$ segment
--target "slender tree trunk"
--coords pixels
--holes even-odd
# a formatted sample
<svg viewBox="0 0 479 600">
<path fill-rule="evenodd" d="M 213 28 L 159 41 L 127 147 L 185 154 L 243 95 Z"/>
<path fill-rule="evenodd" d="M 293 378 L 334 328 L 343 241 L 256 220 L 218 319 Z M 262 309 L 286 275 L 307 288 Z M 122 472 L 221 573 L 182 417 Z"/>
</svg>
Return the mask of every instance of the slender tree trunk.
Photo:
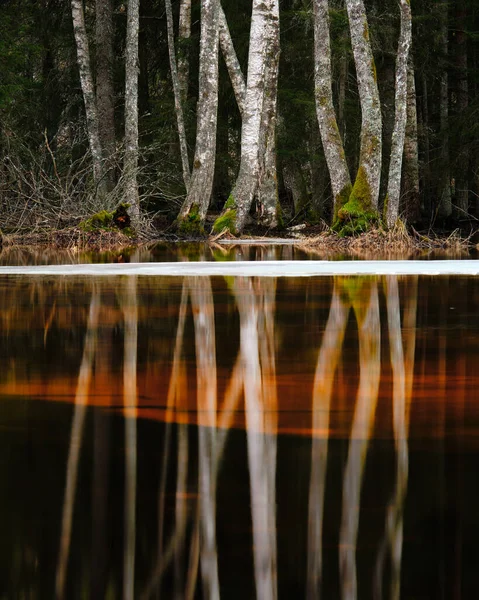
<svg viewBox="0 0 479 600">
<path fill-rule="evenodd" d="M 167 21 L 167 30 L 169 57 L 173 89 L 181 158 L 183 174 L 183 181 L 188 192 L 191 178 L 185 125 L 183 107 L 186 100 L 189 62 L 183 48 L 180 46 L 179 55 L 182 61 L 180 65 L 180 58 L 177 66 L 175 50 L 174 37 L 173 14 L 171 0 L 165 0 L 165 5 Z M 191 5 L 190 0 L 184 0 L 180 7 L 180 35 L 189 34 L 190 30 L 186 22 L 191 19 Z"/>
<path fill-rule="evenodd" d="M 456 18 L 455 29 L 457 81 L 457 111 L 458 115 L 464 115 L 468 107 L 469 100 L 468 77 L 468 59 L 466 27 L 467 9 L 465 0 L 456 0 Z M 464 146 L 459 153 L 456 170 L 456 212 L 458 218 L 463 218 L 468 216 L 469 210 L 469 188 L 468 175 L 470 155 L 467 146 Z"/>
<path fill-rule="evenodd" d="M 242 125 L 241 158 L 239 173 L 233 190 L 225 206 L 223 213 L 215 222 L 213 230 L 217 232 L 227 230 L 233 233 L 240 233 L 243 229 L 249 211 L 258 188 L 261 165 L 259 155 L 262 132 L 265 89 L 266 64 L 271 58 L 268 54 L 275 34 L 279 29 L 276 5 L 278 0 L 253 0 L 248 61 L 248 73 Z"/>
<path fill-rule="evenodd" d="M 199 99 L 197 107 L 197 127 L 195 153 L 192 174 L 187 196 L 181 208 L 178 219 L 180 232 L 188 233 L 196 233 L 202 230 L 211 197 L 215 167 L 218 97 L 218 80 L 219 58 L 218 54 L 219 38 L 219 2 L 215 0 L 202 0 L 201 7 L 201 27 L 199 89 Z"/>
<path fill-rule="evenodd" d="M 187 99 L 188 87 L 190 54 L 189 47 L 189 43 L 191 36 L 191 0 L 180 0 L 179 18 L 178 41 L 178 80 L 181 104 L 184 105 Z M 167 20 L 172 19 L 171 0 L 165 0 L 167 11 Z M 167 26 L 169 27 L 168 36 L 173 28 L 172 24 Z M 171 65 L 171 57 L 170 59 L 170 67 Z M 172 47 L 169 40 L 169 45 Z"/>
<path fill-rule="evenodd" d="M 337 122 L 333 101 L 332 88 L 331 53 L 329 26 L 329 0 L 314 0 L 314 51 L 315 73 L 315 92 L 316 110 L 321 137 L 330 177 L 334 204 L 334 213 L 335 217 L 338 211 L 348 200 L 351 193 L 352 186 L 342 140 Z"/>
<path fill-rule="evenodd" d="M 219 9 L 219 39 L 221 51 L 227 67 L 240 114 L 243 115 L 246 91 L 246 85 L 239 61 L 236 54 L 227 21 L 223 9 L 220 4 Z"/>
<path fill-rule="evenodd" d="M 85 108 L 88 138 L 90 150 L 92 157 L 94 181 L 97 187 L 97 191 L 102 195 L 105 190 L 105 185 L 103 163 L 103 153 L 100 139 L 99 128 L 99 124 L 93 80 L 90 59 L 88 39 L 86 31 L 84 13 L 82 0 L 71 0 L 73 27 L 77 52 L 77 59 L 79 70 L 82 91 Z"/>
<path fill-rule="evenodd" d="M 443 217 L 449 217 L 452 213 L 450 165 L 449 140 L 449 77 L 446 63 L 449 52 L 448 33 L 448 5 L 445 3 L 440 6 L 441 18 L 440 34 L 441 40 L 441 49 L 443 57 L 443 63 L 440 85 L 440 130 L 443 138 L 441 152 L 440 168 L 441 176 L 439 177 L 438 198 L 438 214 Z"/>
<path fill-rule="evenodd" d="M 382 121 L 380 101 L 376 77 L 376 69 L 369 36 L 369 29 L 366 12 L 363 0 L 346 0 L 346 4 L 349 20 L 351 39 L 356 69 L 362 117 L 361 132 L 360 158 L 358 171 L 351 195 L 345 206 L 338 212 L 338 216 L 341 221 L 352 221 L 352 231 L 361 230 L 368 227 L 371 219 L 377 214 L 381 173 L 382 155 Z"/>
<path fill-rule="evenodd" d="M 403 183 L 404 189 L 402 209 L 408 222 L 413 223 L 418 221 L 420 217 L 420 202 L 419 169 L 418 132 L 417 103 L 414 67 L 412 58 L 410 57 L 408 68 L 407 114 L 407 119 L 404 148 Z"/>
<path fill-rule="evenodd" d="M 124 159 L 125 201 L 130 204 L 129 213 L 134 223 L 137 224 L 140 212 L 137 177 L 139 148 L 138 131 L 138 48 L 139 26 L 139 0 L 128 0 L 127 17 L 127 26 L 125 58 L 125 66 L 126 70 L 125 79 L 125 155 Z"/>
<path fill-rule="evenodd" d="M 392 228 L 398 219 L 401 189 L 402 168 L 407 122 L 408 80 L 408 61 L 410 48 L 412 40 L 412 20 L 410 0 L 400 0 L 401 28 L 396 62 L 395 107 L 395 119 L 392 137 L 391 156 L 389 170 L 387 195 L 385 203 L 385 219 L 388 227 Z"/>
<path fill-rule="evenodd" d="M 266 68 L 265 82 L 262 131 L 260 147 L 260 174 L 257 198 L 260 217 L 260 221 L 264 226 L 277 227 L 280 217 L 276 163 L 276 135 L 277 113 L 277 99 L 280 47 L 279 1 L 277 0 L 273 4 L 273 18 L 271 22 L 270 41 L 268 45 L 268 56 Z"/>
<path fill-rule="evenodd" d="M 113 157 L 115 150 L 114 89 L 113 79 L 114 57 L 113 0 L 96 0 L 96 100 L 99 128 L 99 135 L 105 163 L 105 175 L 107 190 L 111 191 L 115 184 L 115 175 Z"/>
</svg>

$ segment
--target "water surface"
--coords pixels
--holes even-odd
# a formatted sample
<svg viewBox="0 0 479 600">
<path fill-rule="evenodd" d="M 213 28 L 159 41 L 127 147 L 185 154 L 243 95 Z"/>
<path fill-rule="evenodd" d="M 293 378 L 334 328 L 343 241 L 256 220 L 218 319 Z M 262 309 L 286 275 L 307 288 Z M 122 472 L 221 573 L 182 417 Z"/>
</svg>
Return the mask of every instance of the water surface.
<svg viewBox="0 0 479 600">
<path fill-rule="evenodd" d="M 0 465 L 3 483 L 0 518 L 0 598 L 76 598 L 470 598 L 477 597 L 478 534 L 479 382 L 479 278 L 458 276 L 263 278 L 237 277 L 0 277 L 1 358 L 4 366 L 0 375 Z"/>
</svg>

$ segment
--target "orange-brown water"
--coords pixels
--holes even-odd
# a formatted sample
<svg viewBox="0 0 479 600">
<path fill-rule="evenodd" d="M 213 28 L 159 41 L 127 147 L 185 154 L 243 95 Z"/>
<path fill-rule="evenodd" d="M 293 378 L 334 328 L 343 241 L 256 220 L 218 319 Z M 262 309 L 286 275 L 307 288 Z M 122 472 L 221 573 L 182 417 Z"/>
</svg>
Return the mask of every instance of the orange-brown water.
<svg viewBox="0 0 479 600">
<path fill-rule="evenodd" d="M 472 277 L 389 277 L 373 278 L 258 279 L 126 277 L 82 278 L 0 277 L 1 360 L 0 389 L 0 467 L 4 484 L 0 522 L 0 597 L 119 597 L 134 578 L 134 597 L 324 598 L 473 598 L 478 590 L 474 569 L 479 521 L 476 503 L 479 444 L 479 281 Z"/>
</svg>

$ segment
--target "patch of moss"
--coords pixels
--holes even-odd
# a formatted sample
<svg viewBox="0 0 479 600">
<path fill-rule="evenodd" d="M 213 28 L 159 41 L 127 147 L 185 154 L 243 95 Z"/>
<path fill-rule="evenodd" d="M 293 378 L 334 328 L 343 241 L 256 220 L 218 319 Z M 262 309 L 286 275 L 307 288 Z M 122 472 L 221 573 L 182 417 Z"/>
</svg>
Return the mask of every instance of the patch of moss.
<svg viewBox="0 0 479 600">
<path fill-rule="evenodd" d="M 229 232 L 234 235 L 236 235 L 236 221 L 237 213 L 236 209 L 227 208 L 225 212 L 216 219 L 213 225 L 212 232 L 216 234 L 222 233 L 225 230 Z"/>
<path fill-rule="evenodd" d="M 341 191 L 340 193 L 336 195 L 334 205 L 333 228 L 336 223 L 338 219 L 338 211 L 348 202 L 352 192 L 352 184 L 347 184 Z"/>
<path fill-rule="evenodd" d="M 190 237 L 204 236 L 205 234 L 204 226 L 203 221 L 201 217 L 199 206 L 197 204 L 193 204 L 190 209 L 186 216 L 178 219 L 178 232 L 182 235 Z"/>
<path fill-rule="evenodd" d="M 372 197 L 370 188 L 365 169 L 361 166 L 358 171 L 355 183 L 348 200 L 337 212 L 337 217 L 333 225 L 333 229 L 339 233 L 342 237 L 354 235 L 368 231 L 372 226 L 378 222 L 378 215 L 372 206 Z"/>
<path fill-rule="evenodd" d="M 103 210 L 91 216 L 90 218 L 86 219 L 79 224 L 80 229 L 85 232 L 92 232 L 101 229 L 106 230 L 110 230 L 114 228 L 113 213 Z"/>
<path fill-rule="evenodd" d="M 227 200 L 224 207 L 226 209 L 232 209 L 236 208 L 236 204 L 234 198 L 232 194 L 231 193 Z"/>
</svg>

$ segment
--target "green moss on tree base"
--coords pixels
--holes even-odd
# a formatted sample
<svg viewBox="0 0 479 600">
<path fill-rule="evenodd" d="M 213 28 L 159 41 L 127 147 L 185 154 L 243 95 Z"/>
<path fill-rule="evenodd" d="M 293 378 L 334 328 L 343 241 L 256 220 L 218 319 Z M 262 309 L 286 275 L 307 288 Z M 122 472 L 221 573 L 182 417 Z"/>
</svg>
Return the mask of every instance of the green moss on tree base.
<svg viewBox="0 0 479 600">
<path fill-rule="evenodd" d="M 128 214 L 128 209 L 130 205 L 126 203 L 122 203 L 116 208 L 114 212 L 110 212 L 105 210 L 99 212 L 86 219 L 79 224 L 79 229 L 87 233 L 95 232 L 99 230 L 114 231 L 120 230 L 126 235 L 134 235 L 134 232 L 130 226 L 131 224 L 131 220 Z"/>
<path fill-rule="evenodd" d="M 225 212 L 221 216 L 217 218 L 213 225 L 212 233 L 219 234 L 226 231 L 236 236 L 236 221 L 237 213 L 236 209 L 231 208 L 227 208 Z"/>
<path fill-rule="evenodd" d="M 348 200 L 341 208 L 338 208 L 336 217 L 333 224 L 333 230 L 337 231 L 340 236 L 344 237 L 366 232 L 374 225 L 378 223 L 378 215 L 372 206 L 372 196 L 365 169 L 360 166 L 355 182 Z"/>
<path fill-rule="evenodd" d="M 197 204 L 193 204 L 186 216 L 178 218 L 177 225 L 178 233 L 185 236 L 192 237 L 204 236 L 205 234 L 204 226 L 199 207 Z"/>
</svg>

